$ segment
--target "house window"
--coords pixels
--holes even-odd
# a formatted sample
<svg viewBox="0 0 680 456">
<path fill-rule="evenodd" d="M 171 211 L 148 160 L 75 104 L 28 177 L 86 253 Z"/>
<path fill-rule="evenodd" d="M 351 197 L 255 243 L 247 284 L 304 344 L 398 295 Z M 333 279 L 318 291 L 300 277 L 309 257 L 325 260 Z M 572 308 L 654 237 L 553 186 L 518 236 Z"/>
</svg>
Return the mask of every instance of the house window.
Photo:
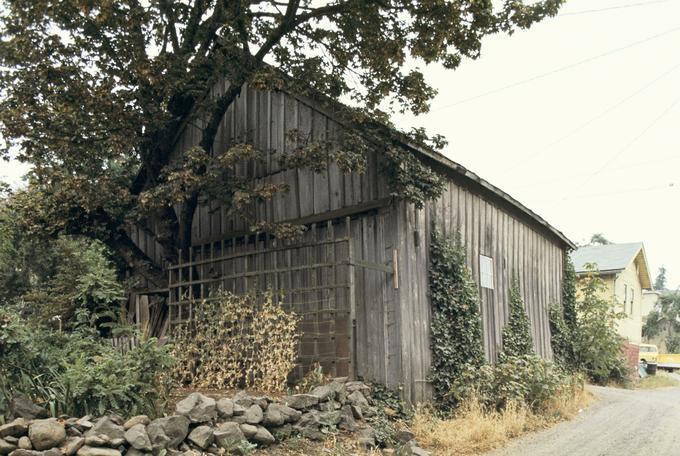
<svg viewBox="0 0 680 456">
<path fill-rule="evenodd" d="M 480 267 L 480 283 L 481 287 L 490 289 L 494 289 L 494 282 L 493 277 L 494 273 L 493 266 L 493 258 L 481 255 L 479 261 Z"/>
<path fill-rule="evenodd" d="M 628 289 L 627 284 L 624 284 L 624 289 L 623 310 L 625 314 L 627 306 L 628 298 Z"/>
<path fill-rule="evenodd" d="M 634 288 L 631 287 L 631 301 L 630 310 L 631 316 L 633 313 L 634 295 Z"/>
</svg>

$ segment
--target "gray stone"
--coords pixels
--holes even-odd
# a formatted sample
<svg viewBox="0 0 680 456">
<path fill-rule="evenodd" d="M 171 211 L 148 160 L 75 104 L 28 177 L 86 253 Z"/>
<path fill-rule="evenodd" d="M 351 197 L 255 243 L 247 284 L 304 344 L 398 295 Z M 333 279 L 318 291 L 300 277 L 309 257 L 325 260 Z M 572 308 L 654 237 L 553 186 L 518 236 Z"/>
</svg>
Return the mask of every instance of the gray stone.
<svg viewBox="0 0 680 456">
<path fill-rule="evenodd" d="M 263 419 L 263 412 L 259 405 L 255 404 L 249 407 L 244 415 L 246 423 L 251 424 L 259 424 Z"/>
<path fill-rule="evenodd" d="M 370 387 L 365 384 L 365 383 L 358 381 L 351 381 L 353 382 L 349 382 L 345 383 L 345 387 L 348 392 L 352 393 L 356 391 L 360 391 L 367 394 L 370 394 Z"/>
<path fill-rule="evenodd" d="M 126 441 L 125 438 L 117 438 L 119 439 L 115 439 L 109 440 L 109 445 L 110 447 L 115 448 L 125 445 Z"/>
<path fill-rule="evenodd" d="M 322 385 L 314 388 L 309 394 L 315 396 L 319 397 L 319 402 L 323 402 L 335 397 L 335 392 L 331 389 L 329 385 Z"/>
<path fill-rule="evenodd" d="M 124 430 L 128 431 L 127 430 L 138 424 L 142 424 L 145 426 L 149 424 L 150 420 L 148 416 L 146 415 L 138 415 L 133 417 L 126 421 L 123 425 Z"/>
<path fill-rule="evenodd" d="M 147 431 L 152 445 L 154 449 L 160 448 L 173 449 L 183 442 L 189 432 L 189 418 L 179 415 L 174 415 L 168 417 L 160 418 L 152 421 L 147 427 Z"/>
<path fill-rule="evenodd" d="M 190 441 L 202 449 L 206 449 L 213 443 L 214 437 L 213 433 L 213 429 L 208 426 L 198 426 L 189 433 L 188 440 Z"/>
<path fill-rule="evenodd" d="M 355 418 L 359 420 L 363 420 L 363 414 L 361 408 L 357 406 L 353 405 L 350 406 L 350 407 Z"/>
<path fill-rule="evenodd" d="M 0 454 L 8 454 L 17 449 L 17 445 L 6 441 L 7 440 L 1 439 L 0 440 Z"/>
<path fill-rule="evenodd" d="M 412 440 L 404 444 L 396 450 L 395 456 L 430 456 L 430 452 L 427 451 L 421 448 L 416 444 L 415 440 Z"/>
<path fill-rule="evenodd" d="M 141 423 L 137 423 L 126 431 L 124 435 L 125 440 L 134 448 L 139 450 L 146 451 L 152 451 L 152 446 L 145 425 Z"/>
<path fill-rule="evenodd" d="M 239 425 L 231 422 L 227 422 L 219 425 L 214 432 L 214 438 L 215 442 L 219 447 L 227 449 L 232 447 L 245 439 L 245 437 Z"/>
<path fill-rule="evenodd" d="M 325 426 L 329 427 L 333 427 L 340 423 L 342 416 L 342 411 L 331 411 L 329 412 L 322 412 L 318 415 L 320 423 Z"/>
<path fill-rule="evenodd" d="M 12 436 L 8 436 L 4 438 L 5 441 L 11 444 L 18 445 L 19 439 L 19 438 Z"/>
<path fill-rule="evenodd" d="M 253 403 L 256 404 L 265 412 L 268 407 L 268 406 L 271 401 L 271 399 L 265 396 L 259 396 L 255 397 L 252 397 Z"/>
<path fill-rule="evenodd" d="M 21 449 L 17 449 L 8 454 L 11 456 L 42 456 L 48 453 L 51 455 L 53 454 L 57 455 L 53 452 L 53 450 L 44 451 L 28 450 Z"/>
<path fill-rule="evenodd" d="M 347 398 L 350 403 L 355 406 L 359 407 L 363 409 L 368 407 L 369 406 L 368 402 L 365 397 L 359 390 L 352 392 Z"/>
<path fill-rule="evenodd" d="M 144 452 L 133 448 L 129 448 L 125 454 L 125 456 L 144 456 L 151 455 L 151 453 Z"/>
<path fill-rule="evenodd" d="M 319 401 L 319 397 L 314 395 L 308 394 L 295 394 L 297 395 L 288 396 L 283 399 L 283 402 L 288 406 L 295 409 L 300 410 L 304 410 L 317 405 Z"/>
<path fill-rule="evenodd" d="M 85 439 L 82 437 L 71 437 L 66 439 L 66 440 L 59 448 L 63 456 L 70 456 L 76 453 L 84 444 Z"/>
<path fill-rule="evenodd" d="M 29 397 L 22 393 L 18 393 L 10 400 L 9 407 L 12 413 L 16 417 L 20 417 L 28 420 L 32 420 L 38 418 L 47 418 L 48 414 L 47 410 L 35 404 Z"/>
<path fill-rule="evenodd" d="M 86 437 L 93 436 L 102 436 L 109 440 L 120 439 L 124 438 L 125 431 L 123 427 L 115 422 L 109 416 L 105 416 L 98 419 L 90 429 L 85 434 Z"/>
<path fill-rule="evenodd" d="M 286 419 L 282 412 L 279 404 L 271 404 L 268 408 L 264 415 L 263 424 L 267 426 L 273 426 L 275 427 L 283 425 L 285 423 Z"/>
<path fill-rule="evenodd" d="M 110 440 L 106 437 L 102 435 L 92 435 L 84 437 L 84 445 L 96 447 L 110 446 Z"/>
<path fill-rule="evenodd" d="M 63 456 L 71 456 L 77 453 L 78 450 L 84 446 L 85 442 L 85 437 L 67 437 L 67 439 L 59 446 L 59 450 Z"/>
<path fill-rule="evenodd" d="M 234 402 L 233 405 L 233 416 L 239 416 L 244 415 L 247 409 L 239 404 Z"/>
<path fill-rule="evenodd" d="M 234 416 L 228 420 L 232 422 L 233 422 L 237 424 L 244 424 L 246 423 L 246 419 L 245 415 L 240 415 L 238 416 Z"/>
<path fill-rule="evenodd" d="M 76 454 L 79 456 L 121 456 L 121 452 L 117 449 L 105 448 L 91 447 L 86 445 L 81 447 Z"/>
<path fill-rule="evenodd" d="M 228 418 L 234 416 L 234 403 L 231 399 L 225 398 L 221 398 L 216 404 L 217 411 L 219 416 L 223 418 Z"/>
<path fill-rule="evenodd" d="M 368 450 L 376 448 L 375 436 L 375 432 L 373 428 L 368 427 L 361 430 L 360 429 L 357 441 L 360 447 L 364 449 Z"/>
<path fill-rule="evenodd" d="M 17 445 L 20 449 L 32 450 L 33 446 L 30 439 L 26 436 L 23 436 L 18 440 Z"/>
<path fill-rule="evenodd" d="M 257 426 L 252 425 L 248 424 L 240 424 L 240 429 L 246 438 L 250 440 L 257 432 Z"/>
<path fill-rule="evenodd" d="M 31 423 L 28 430 L 28 434 L 31 442 L 35 450 L 47 450 L 58 446 L 66 440 L 66 432 L 64 426 L 56 420 L 50 419 L 45 420 L 36 420 Z"/>
<path fill-rule="evenodd" d="M 177 403 L 175 412 L 176 414 L 186 416 L 193 423 L 203 423 L 213 421 L 217 415 L 215 400 L 199 393 L 196 392 L 191 394 L 181 401 Z"/>
<path fill-rule="evenodd" d="M 75 426 L 82 431 L 86 431 L 90 429 L 95 425 L 91 421 L 91 416 L 88 415 L 79 419 L 75 422 Z"/>
<path fill-rule="evenodd" d="M 81 437 L 84 435 L 83 434 L 77 427 L 73 426 L 66 428 L 67 436 L 74 437 Z"/>
<path fill-rule="evenodd" d="M 18 418 L 7 424 L 0 426 L 0 438 L 3 438 L 9 436 L 19 437 L 25 435 L 28 430 L 28 422 L 23 418 Z"/>
<path fill-rule="evenodd" d="M 356 432 L 359 427 L 355 419 L 354 415 L 352 411 L 351 406 L 346 405 L 341 408 L 341 419 L 338 425 L 339 429 L 344 430 L 350 432 Z"/>
<path fill-rule="evenodd" d="M 240 391 L 235 395 L 233 397 L 233 401 L 244 408 L 247 409 L 254 403 L 254 399 L 250 396 L 244 391 Z"/>
<path fill-rule="evenodd" d="M 395 440 L 400 443 L 405 444 L 410 442 L 415 439 L 415 435 L 413 432 L 406 430 L 399 430 L 395 435 Z"/>
<path fill-rule="evenodd" d="M 258 426 L 255 434 L 253 435 L 252 440 L 257 443 L 263 445 L 269 445 L 275 443 L 276 439 L 274 437 L 266 428 L 262 426 Z"/>
</svg>

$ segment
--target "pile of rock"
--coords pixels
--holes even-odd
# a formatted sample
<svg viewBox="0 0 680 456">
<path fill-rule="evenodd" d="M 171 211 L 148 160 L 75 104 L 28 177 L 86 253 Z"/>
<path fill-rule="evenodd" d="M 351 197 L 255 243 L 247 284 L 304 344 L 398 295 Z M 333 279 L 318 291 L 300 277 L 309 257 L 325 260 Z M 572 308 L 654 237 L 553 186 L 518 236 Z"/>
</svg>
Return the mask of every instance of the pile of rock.
<svg viewBox="0 0 680 456">
<path fill-rule="evenodd" d="M 142 415 L 125 420 L 115 415 L 106 415 L 95 420 L 89 416 L 78 418 L 44 419 L 21 417 L 0 427 L 0 453 L 12 456 L 108 456 L 159 454 L 164 450 L 167 455 L 181 454 L 189 456 L 205 453 L 216 454 L 240 454 L 255 446 L 266 446 L 295 435 L 314 440 L 324 440 L 329 433 L 338 429 L 357 434 L 358 442 L 365 447 L 375 447 L 375 432 L 364 419 L 377 413 L 369 403 L 370 389 L 366 384 L 340 378 L 314 389 L 308 394 L 296 394 L 277 400 L 262 396 L 251 396 L 242 391 L 231 398 L 214 399 L 198 393 L 193 393 L 177 403 L 174 415 L 152 420 Z M 395 452 L 399 455 L 424 455 L 429 454 L 417 446 L 411 435 L 405 433 L 400 437 L 404 444 Z"/>
</svg>

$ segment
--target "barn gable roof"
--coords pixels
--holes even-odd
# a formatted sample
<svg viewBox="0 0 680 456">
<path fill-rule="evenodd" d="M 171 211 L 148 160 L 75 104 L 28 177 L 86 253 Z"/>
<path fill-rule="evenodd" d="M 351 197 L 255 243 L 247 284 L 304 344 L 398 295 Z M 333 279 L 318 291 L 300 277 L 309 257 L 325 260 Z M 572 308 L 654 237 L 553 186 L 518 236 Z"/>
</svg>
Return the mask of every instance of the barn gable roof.
<svg viewBox="0 0 680 456">
<path fill-rule="evenodd" d="M 415 142 L 408 136 L 395 128 L 376 121 L 371 121 L 370 123 L 358 124 L 349 120 L 347 114 L 349 108 L 336 100 L 314 91 L 306 96 L 291 91 L 284 87 L 282 90 L 288 94 L 324 113 L 330 118 L 342 125 L 349 128 L 378 130 L 386 137 L 399 143 L 421 158 L 438 164 L 450 174 L 453 174 L 465 181 L 473 187 L 491 194 L 550 233 L 569 249 L 575 249 L 576 245 L 561 232 L 536 213 L 510 195 L 473 172 L 425 144 Z"/>
<path fill-rule="evenodd" d="M 320 112 L 346 128 L 351 128 L 360 132 L 369 130 L 379 133 L 383 137 L 401 145 L 425 161 L 438 166 L 441 170 L 465 184 L 471 189 L 491 195 L 519 215 L 524 217 L 540 229 L 545 230 L 568 250 L 575 249 L 576 245 L 561 232 L 551 225 L 544 219 L 516 199 L 468 169 L 425 144 L 416 142 L 410 137 L 393 127 L 374 120 L 358 122 L 351 108 L 309 87 L 303 87 L 284 74 L 277 72 L 284 82 L 283 86 L 279 90 Z M 187 128 L 186 123 L 181 130 Z"/>
</svg>

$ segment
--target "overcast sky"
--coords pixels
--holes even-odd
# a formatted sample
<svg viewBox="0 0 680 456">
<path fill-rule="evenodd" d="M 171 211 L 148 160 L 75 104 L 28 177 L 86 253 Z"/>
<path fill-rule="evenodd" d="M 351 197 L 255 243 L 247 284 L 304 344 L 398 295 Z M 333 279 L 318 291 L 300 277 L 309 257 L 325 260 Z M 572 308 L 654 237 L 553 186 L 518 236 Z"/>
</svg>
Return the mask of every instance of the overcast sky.
<svg viewBox="0 0 680 456">
<path fill-rule="evenodd" d="M 399 116 L 394 120 L 402 130 L 418 125 L 446 136 L 450 143 L 445 154 L 526 204 L 577 243 L 584 242 L 599 231 L 613 242 L 644 242 L 653 277 L 662 264 L 668 269 L 669 286 L 680 286 L 680 0 L 569 0 L 559 16 L 510 37 L 498 35 L 485 40 L 480 60 L 464 62 L 455 73 L 433 66 L 426 73 L 440 92 L 429 114 L 417 117 Z"/>
<path fill-rule="evenodd" d="M 464 62 L 455 73 L 438 67 L 427 68 L 427 76 L 439 91 L 430 113 L 416 118 L 402 114 L 393 120 L 404 130 L 418 125 L 446 136 L 451 143 L 444 153 L 525 203 L 578 244 L 599 231 L 614 242 L 644 242 L 653 276 L 662 264 L 668 268 L 669 286 L 680 286 L 680 0 L 570 0 L 559 17 L 544 21 L 526 32 L 486 39 L 480 60 Z M 26 168 L 16 163 L 1 163 L 0 177 L 16 183 Z"/>
</svg>

